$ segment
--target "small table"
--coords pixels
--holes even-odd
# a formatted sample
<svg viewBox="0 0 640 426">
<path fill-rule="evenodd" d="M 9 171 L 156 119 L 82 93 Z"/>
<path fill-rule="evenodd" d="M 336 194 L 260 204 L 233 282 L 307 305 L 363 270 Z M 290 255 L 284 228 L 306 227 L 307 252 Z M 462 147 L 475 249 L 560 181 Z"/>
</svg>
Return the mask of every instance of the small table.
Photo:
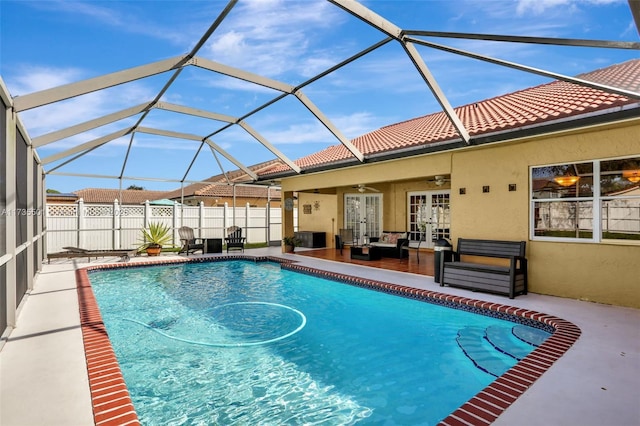
<svg viewBox="0 0 640 426">
<path fill-rule="evenodd" d="M 210 253 L 222 253 L 222 239 L 220 238 L 205 238 L 204 241 L 204 248 L 203 253 L 207 254 Z"/>
<path fill-rule="evenodd" d="M 351 259 L 364 260 L 368 261 L 375 260 L 381 260 L 381 255 L 380 251 L 377 247 L 373 246 L 352 246 L 350 250 L 350 255 Z"/>
</svg>

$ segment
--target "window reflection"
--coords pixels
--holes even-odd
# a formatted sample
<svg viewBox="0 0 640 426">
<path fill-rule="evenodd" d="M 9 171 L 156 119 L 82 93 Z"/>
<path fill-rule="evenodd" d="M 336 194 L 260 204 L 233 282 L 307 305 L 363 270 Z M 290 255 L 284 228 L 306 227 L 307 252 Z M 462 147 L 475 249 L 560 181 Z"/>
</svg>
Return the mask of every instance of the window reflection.
<svg viewBox="0 0 640 426">
<path fill-rule="evenodd" d="M 538 167 L 532 169 L 532 187 L 534 199 L 572 198 L 593 197 L 593 163 L 578 163 L 572 164 Z"/>
<path fill-rule="evenodd" d="M 601 161 L 601 174 L 600 183 L 602 196 L 615 196 L 624 195 L 625 191 L 632 191 L 637 189 L 640 184 L 640 157 L 635 158 Z"/>
<path fill-rule="evenodd" d="M 601 192 L 603 199 L 601 212 L 603 239 L 624 240 L 640 240 L 640 156 L 635 158 L 601 161 Z"/>
<path fill-rule="evenodd" d="M 584 238 L 591 239 L 593 236 L 593 203 L 585 201 L 553 201 L 551 202 L 536 202 L 534 205 L 534 218 L 535 224 L 534 235 L 539 236 L 565 238 Z"/>
</svg>

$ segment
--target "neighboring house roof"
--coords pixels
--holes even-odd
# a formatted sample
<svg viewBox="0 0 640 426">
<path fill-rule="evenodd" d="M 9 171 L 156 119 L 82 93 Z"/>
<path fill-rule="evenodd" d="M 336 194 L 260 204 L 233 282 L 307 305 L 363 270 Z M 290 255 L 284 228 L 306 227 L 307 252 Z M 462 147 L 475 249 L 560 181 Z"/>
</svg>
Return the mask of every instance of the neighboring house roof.
<svg viewBox="0 0 640 426">
<path fill-rule="evenodd" d="M 243 171 L 239 169 L 210 177 L 205 181 L 208 183 L 198 183 L 185 186 L 183 190 L 179 189 L 171 191 L 165 194 L 166 198 L 179 200 L 184 193 L 184 197 L 200 197 L 223 198 L 233 196 L 233 187 L 229 183 L 251 182 L 252 178 Z M 267 193 L 268 187 L 256 185 L 250 186 L 240 185 L 236 185 L 235 190 L 236 197 L 249 198 L 267 198 Z M 254 165 L 247 168 L 256 174 L 267 173 L 275 167 L 278 167 L 284 164 L 280 159 L 276 159 Z M 280 191 L 271 188 L 269 196 L 272 199 L 280 199 Z"/>
<path fill-rule="evenodd" d="M 86 203 L 113 203 L 115 199 L 119 199 L 121 204 L 141 204 L 148 200 L 155 200 L 165 198 L 167 191 L 135 190 L 126 190 L 95 188 L 88 188 L 75 191 L 73 192 Z"/>
<path fill-rule="evenodd" d="M 47 201 L 65 201 L 67 202 L 71 201 L 75 202 L 76 201 L 78 197 L 76 194 L 72 193 L 47 193 L 46 196 Z"/>
<path fill-rule="evenodd" d="M 76 191 L 72 194 L 47 194 L 47 201 L 67 201 L 71 199 L 82 198 L 85 203 L 113 203 L 115 199 L 121 199 L 120 204 L 141 204 L 148 200 L 151 201 L 165 199 L 180 201 L 183 192 L 185 197 L 196 197 L 229 198 L 233 197 L 233 186 L 228 183 L 251 182 L 252 178 L 240 169 L 225 173 L 210 177 L 206 183 L 198 183 L 185 186 L 184 190 L 179 189 L 168 191 L 126 190 L 95 188 L 87 188 Z M 236 197 L 243 198 L 269 198 L 273 200 L 281 200 L 280 188 L 257 185 L 236 185 L 235 190 Z M 255 173 L 263 172 L 283 164 L 281 160 L 277 159 L 247 167 Z M 54 199 L 53 195 L 59 197 Z"/>
<path fill-rule="evenodd" d="M 512 131 L 563 120 L 576 120 L 588 114 L 604 114 L 614 108 L 631 107 L 640 108 L 639 100 L 564 81 L 556 81 L 459 107 L 454 108 L 472 139 L 489 135 L 499 132 Z M 432 147 L 457 141 L 460 137 L 443 111 L 386 126 L 351 140 L 355 147 L 370 159 L 377 155 L 416 149 L 428 146 Z M 576 78 L 640 93 L 640 59 L 629 61 L 580 75 Z M 340 143 L 294 161 L 304 170 L 317 169 L 357 162 L 350 152 Z M 283 164 L 260 174 L 263 179 L 293 172 L 287 165 Z"/>
</svg>

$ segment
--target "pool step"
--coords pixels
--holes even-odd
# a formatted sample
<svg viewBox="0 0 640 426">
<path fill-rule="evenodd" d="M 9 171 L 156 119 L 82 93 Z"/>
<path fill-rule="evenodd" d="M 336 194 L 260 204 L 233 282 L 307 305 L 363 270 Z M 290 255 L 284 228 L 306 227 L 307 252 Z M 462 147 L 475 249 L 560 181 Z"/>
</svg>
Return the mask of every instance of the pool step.
<svg viewBox="0 0 640 426">
<path fill-rule="evenodd" d="M 540 345 L 551 334 L 547 332 L 520 325 L 516 325 L 512 327 L 498 326 L 490 326 L 486 328 L 478 327 L 466 327 L 460 330 L 456 339 L 458 344 L 465 354 L 479 369 L 497 377 L 505 372 L 518 361 L 527 356 L 535 347 Z"/>
<path fill-rule="evenodd" d="M 536 347 L 540 345 L 546 339 L 551 336 L 551 333 L 541 330 L 521 325 L 517 325 L 513 327 L 513 333 L 516 337 L 525 342 L 531 345 Z"/>
<path fill-rule="evenodd" d="M 499 351 L 519 361 L 529 354 L 533 348 L 533 346 L 517 338 L 513 333 L 512 327 L 491 326 L 486 328 L 485 333 L 486 340 Z"/>
<path fill-rule="evenodd" d="M 485 338 L 486 329 L 479 327 L 466 327 L 458 331 L 456 340 L 458 344 L 468 358 L 481 370 L 496 377 L 498 377 L 505 373 L 513 364 L 513 362 L 508 362 L 508 358 L 495 349 Z"/>
</svg>

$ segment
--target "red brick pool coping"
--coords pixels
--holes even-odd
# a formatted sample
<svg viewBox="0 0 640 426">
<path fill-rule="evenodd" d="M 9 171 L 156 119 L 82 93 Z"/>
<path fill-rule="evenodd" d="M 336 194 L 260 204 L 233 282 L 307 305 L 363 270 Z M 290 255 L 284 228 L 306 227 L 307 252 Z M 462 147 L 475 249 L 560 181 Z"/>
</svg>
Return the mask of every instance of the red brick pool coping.
<svg viewBox="0 0 640 426">
<path fill-rule="evenodd" d="M 76 278 L 81 324 L 95 424 L 99 426 L 136 425 L 140 424 L 99 310 L 87 272 L 91 270 L 158 265 L 191 262 L 206 262 L 227 260 L 278 261 L 284 268 L 385 292 L 426 301 L 464 306 L 522 318 L 539 322 L 554 329 L 553 334 L 527 356 L 439 423 L 448 426 L 469 426 L 490 425 L 576 342 L 582 331 L 572 323 L 557 317 L 521 308 L 420 289 L 320 270 L 295 264 L 289 260 L 273 257 L 236 256 L 184 259 L 176 259 L 159 262 L 142 262 L 98 265 L 76 270 Z"/>
</svg>

